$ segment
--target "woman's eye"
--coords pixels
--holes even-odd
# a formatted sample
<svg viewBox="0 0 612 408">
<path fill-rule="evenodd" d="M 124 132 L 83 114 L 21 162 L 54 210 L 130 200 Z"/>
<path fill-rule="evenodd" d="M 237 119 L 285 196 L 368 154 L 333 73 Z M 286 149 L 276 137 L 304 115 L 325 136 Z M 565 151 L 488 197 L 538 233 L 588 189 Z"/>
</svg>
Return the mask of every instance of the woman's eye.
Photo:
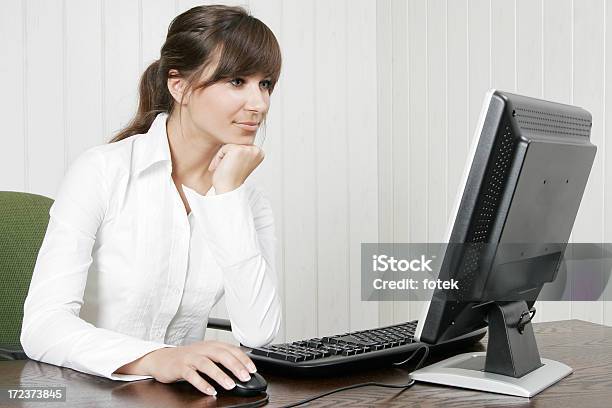
<svg viewBox="0 0 612 408">
<path fill-rule="evenodd" d="M 243 84 L 244 81 L 240 78 L 235 78 L 231 80 L 230 83 L 235 86 L 239 86 Z"/>
</svg>

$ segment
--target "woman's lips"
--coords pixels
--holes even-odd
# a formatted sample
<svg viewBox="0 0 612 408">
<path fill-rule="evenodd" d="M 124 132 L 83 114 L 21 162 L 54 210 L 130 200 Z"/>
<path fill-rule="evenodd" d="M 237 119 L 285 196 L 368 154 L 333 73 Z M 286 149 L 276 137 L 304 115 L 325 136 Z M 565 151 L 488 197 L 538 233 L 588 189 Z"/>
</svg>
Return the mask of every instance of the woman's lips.
<svg viewBox="0 0 612 408">
<path fill-rule="evenodd" d="M 257 131 L 259 124 L 255 122 L 235 122 L 234 124 L 239 127 L 245 130 L 250 131 Z"/>
</svg>

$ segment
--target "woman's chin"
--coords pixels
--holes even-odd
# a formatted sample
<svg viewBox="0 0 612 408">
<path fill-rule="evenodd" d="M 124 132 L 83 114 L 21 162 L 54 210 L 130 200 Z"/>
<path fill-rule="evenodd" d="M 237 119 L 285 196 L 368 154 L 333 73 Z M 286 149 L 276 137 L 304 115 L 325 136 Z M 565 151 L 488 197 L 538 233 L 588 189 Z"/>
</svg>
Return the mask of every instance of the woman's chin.
<svg viewBox="0 0 612 408">
<path fill-rule="evenodd" d="M 251 145 L 253 145 L 255 140 L 255 134 L 250 134 L 252 135 L 241 135 L 234 139 L 235 140 L 234 144 Z"/>
</svg>

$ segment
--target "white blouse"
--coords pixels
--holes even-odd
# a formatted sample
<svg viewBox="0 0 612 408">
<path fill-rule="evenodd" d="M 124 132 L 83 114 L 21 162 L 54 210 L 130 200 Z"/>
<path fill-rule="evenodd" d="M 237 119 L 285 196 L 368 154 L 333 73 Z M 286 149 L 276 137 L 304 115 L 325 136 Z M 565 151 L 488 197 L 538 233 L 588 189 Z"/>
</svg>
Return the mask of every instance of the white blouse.
<svg viewBox="0 0 612 408">
<path fill-rule="evenodd" d="M 204 196 L 183 186 L 191 211 L 189 217 L 171 176 L 172 166 L 166 130 L 167 114 L 159 114 L 147 133 L 89 149 L 77 158 L 65 175 L 55 201 L 50 210 L 50 221 L 38 256 L 24 309 L 21 343 L 29 358 L 113 379 L 130 380 L 150 377 L 113 374 L 119 367 L 159 348 L 187 344 L 203 339 L 210 310 L 224 294 L 233 334 L 238 341 L 251 348 L 270 343 L 278 333 L 281 317 L 274 257 L 275 239 L 273 215 L 268 201 L 258 189 L 245 183 L 231 192 L 214 195 L 214 187 Z"/>
</svg>

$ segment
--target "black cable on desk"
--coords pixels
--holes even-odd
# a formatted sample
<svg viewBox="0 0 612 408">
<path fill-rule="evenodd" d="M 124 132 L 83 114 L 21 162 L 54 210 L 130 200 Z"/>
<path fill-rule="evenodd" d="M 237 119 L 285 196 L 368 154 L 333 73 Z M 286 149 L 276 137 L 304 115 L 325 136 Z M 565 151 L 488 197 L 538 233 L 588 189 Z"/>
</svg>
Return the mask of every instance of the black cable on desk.
<svg viewBox="0 0 612 408">
<path fill-rule="evenodd" d="M 267 393 L 263 393 L 265 397 L 261 399 L 256 401 L 245 403 L 234 405 L 223 406 L 219 408 L 257 408 L 263 406 L 267 404 L 269 400 L 269 397 Z"/>
<path fill-rule="evenodd" d="M 281 407 L 284 408 L 292 408 L 315 400 L 331 394 L 343 391 L 362 387 L 371 386 L 390 388 L 408 389 L 415 384 L 415 380 L 411 380 L 405 384 L 392 384 L 372 382 L 362 383 L 344 387 L 335 389 L 288 405 Z M 419 369 L 425 361 L 429 353 L 429 348 L 427 345 L 423 345 L 418 348 L 406 359 L 400 362 L 394 363 L 392 364 L 398 366 L 405 364 L 409 361 L 422 350 L 424 349 L 425 351 L 415 368 L 415 370 Z"/>
</svg>

